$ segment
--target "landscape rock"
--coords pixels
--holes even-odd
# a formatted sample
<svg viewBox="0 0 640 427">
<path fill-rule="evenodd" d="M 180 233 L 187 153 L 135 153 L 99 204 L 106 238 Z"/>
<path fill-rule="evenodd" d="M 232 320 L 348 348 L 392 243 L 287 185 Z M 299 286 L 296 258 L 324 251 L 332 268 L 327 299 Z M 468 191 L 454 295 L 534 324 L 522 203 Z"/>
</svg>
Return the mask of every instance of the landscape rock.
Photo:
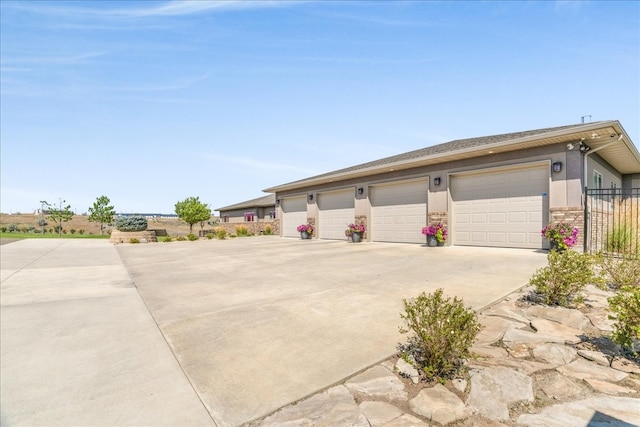
<svg viewBox="0 0 640 427">
<path fill-rule="evenodd" d="M 578 350 L 577 354 L 588 360 L 597 363 L 598 365 L 610 367 L 610 362 L 606 355 L 601 352 L 597 351 L 587 350 Z"/>
<path fill-rule="evenodd" d="M 443 424 L 447 424 L 467 417 L 470 413 L 463 401 L 441 384 L 438 384 L 431 388 L 424 389 L 413 399 L 409 403 L 411 410 L 417 414 L 425 417 L 430 420 Z"/>
<path fill-rule="evenodd" d="M 396 375 L 381 365 L 377 365 L 354 377 L 344 384 L 350 391 L 359 393 L 373 397 L 387 397 L 393 400 L 407 400 L 407 393 L 403 384 Z"/>
<path fill-rule="evenodd" d="M 465 379 L 457 378 L 453 380 L 452 379 L 452 383 L 453 387 L 461 393 L 465 392 L 468 385 L 468 383 Z"/>
<path fill-rule="evenodd" d="M 476 410 L 482 415 L 490 419 L 500 421 L 505 421 L 509 419 L 509 405 L 519 401 L 533 402 L 534 398 L 531 378 L 512 369 L 501 367 L 494 368 L 487 368 L 470 372 L 471 376 L 471 390 L 467 401 L 467 405 Z"/>
<path fill-rule="evenodd" d="M 472 346 L 471 351 L 477 356 L 483 358 L 497 358 L 501 359 L 508 356 L 507 351 L 500 347 L 484 346 Z"/>
<path fill-rule="evenodd" d="M 540 318 L 559 323 L 580 330 L 591 325 L 590 320 L 578 310 L 561 307 L 557 307 L 538 305 L 533 305 L 524 312 L 532 320 L 536 318 Z"/>
<path fill-rule="evenodd" d="M 584 333 L 580 330 L 551 320 L 538 318 L 530 320 L 532 327 L 536 329 L 538 334 L 547 335 L 563 339 L 564 343 L 573 344 L 577 344 L 581 342 L 581 336 Z"/>
<path fill-rule="evenodd" d="M 414 384 L 417 384 L 419 381 L 419 373 L 417 369 L 412 365 L 406 362 L 404 359 L 400 358 L 395 364 L 395 368 L 399 372 L 401 376 L 411 379 Z"/>
<path fill-rule="evenodd" d="M 381 426 L 403 415 L 403 411 L 397 407 L 386 402 L 366 401 L 360 404 L 361 413 L 366 417 L 371 427 Z"/>
<path fill-rule="evenodd" d="M 507 352 L 511 357 L 519 359 L 526 358 L 530 357 L 529 349 L 526 344 L 518 342 L 505 342 L 505 345 Z"/>
<path fill-rule="evenodd" d="M 483 327 L 481 331 L 478 334 L 475 343 L 477 345 L 490 345 L 502 339 L 507 329 L 519 328 L 523 324 L 496 316 L 480 316 L 479 320 Z"/>
<path fill-rule="evenodd" d="M 428 424 L 415 417 L 408 414 L 403 414 L 403 415 L 383 425 L 382 427 L 429 427 Z"/>
<path fill-rule="evenodd" d="M 621 358 L 615 358 L 611 366 L 612 368 L 623 372 L 635 374 L 640 374 L 640 366 L 636 363 L 627 359 Z"/>
<path fill-rule="evenodd" d="M 564 344 L 566 340 L 562 337 L 552 335 L 548 335 L 543 333 L 530 331 L 519 329 L 510 329 L 505 332 L 503 339 L 504 342 L 518 342 L 528 344 L 555 343 Z"/>
<path fill-rule="evenodd" d="M 369 427 L 369 424 L 361 413 L 360 410 L 353 397 L 344 386 L 340 385 L 330 389 L 325 392 L 315 395 L 294 405 L 288 406 L 268 417 L 264 419 L 260 426 L 264 427 L 271 426 L 275 427 L 285 425 L 343 425 Z"/>
<path fill-rule="evenodd" d="M 552 343 L 547 343 L 537 346 L 533 350 L 533 354 L 536 359 L 540 359 L 557 366 L 561 366 L 572 362 L 576 357 L 577 351 L 573 348 L 558 344 Z"/>
<path fill-rule="evenodd" d="M 589 388 L 580 381 L 566 377 L 556 371 L 552 371 L 540 376 L 536 377 L 536 386 L 548 399 L 557 400 L 564 400 L 577 397 L 588 392 Z"/>
<path fill-rule="evenodd" d="M 503 301 L 482 312 L 482 315 L 489 316 L 497 316 L 520 323 L 526 326 L 529 322 L 529 319 L 525 316 L 523 311 L 515 306 L 513 302 L 509 301 Z"/>
<path fill-rule="evenodd" d="M 636 426 L 640 417 L 640 400 L 627 397 L 608 397 L 594 397 L 578 401 L 546 407 L 539 414 L 524 414 L 518 417 L 517 424 L 528 427 L 555 427 L 578 426 Z"/>
<path fill-rule="evenodd" d="M 598 329 L 603 332 L 608 333 L 612 332 L 614 329 L 613 325 L 614 321 L 608 318 L 608 313 L 603 311 L 596 311 L 598 312 L 587 313 L 586 315 L 590 320 L 593 325 Z"/>
<path fill-rule="evenodd" d="M 598 365 L 581 358 L 579 358 L 569 364 L 556 368 L 561 374 L 570 376 L 575 378 L 582 379 L 592 378 L 616 382 L 625 379 L 628 375 L 628 374 L 611 368 Z"/>
<path fill-rule="evenodd" d="M 625 394 L 632 394 L 636 391 L 632 389 L 596 379 L 590 378 L 584 379 L 588 384 L 592 386 L 595 391 L 606 394 L 610 395 Z M 640 405 L 640 400 L 638 404 Z"/>
</svg>

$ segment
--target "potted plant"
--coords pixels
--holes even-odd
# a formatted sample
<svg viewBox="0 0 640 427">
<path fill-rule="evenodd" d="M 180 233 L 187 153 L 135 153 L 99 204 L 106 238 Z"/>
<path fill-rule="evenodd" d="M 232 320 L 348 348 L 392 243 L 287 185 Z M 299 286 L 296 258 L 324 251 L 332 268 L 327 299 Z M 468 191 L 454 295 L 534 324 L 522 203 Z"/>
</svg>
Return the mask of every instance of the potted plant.
<svg viewBox="0 0 640 427">
<path fill-rule="evenodd" d="M 313 225 L 309 224 L 302 224 L 297 227 L 297 231 L 301 233 L 301 239 L 311 239 L 312 235 L 313 235 L 314 229 Z"/>
<path fill-rule="evenodd" d="M 447 231 L 446 227 L 442 224 L 438 223 L 439 224 L 433 224 L 422 228 L 422 234 L 427 236 L 427 246 L 431 247 L 440 246 L 444 246 L 447 236 Z"/>
<path fill-rule="evenodd" d="M 352 240 L 352 242 L 356 243 L 361 241 L 364 233 L 365 231 L 365 226 L 362 224 L 349 224 L 347 229 L 345 231 L 345 236 L 346 236 Z"/>
<path fill-rule="evenodd" d="M 549 224 L 541 231 L 541 235 L 550 241 L 551 246 L 551 250 L 557 250 L 559 253 L 574 246 L 577 242 L 577 238 L 579 231 L 577 228 L 565 223 L 560 223 L 556 224 Z"/>
</svg>

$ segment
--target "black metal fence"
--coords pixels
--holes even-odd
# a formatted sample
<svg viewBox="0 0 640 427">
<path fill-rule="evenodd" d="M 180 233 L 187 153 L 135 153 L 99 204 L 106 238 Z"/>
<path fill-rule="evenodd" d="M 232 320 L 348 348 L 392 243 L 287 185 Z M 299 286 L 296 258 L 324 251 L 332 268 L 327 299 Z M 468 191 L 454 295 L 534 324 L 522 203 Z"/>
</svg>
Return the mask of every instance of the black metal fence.
<svg viewBox="0 0 640 427">
<path fill-rule="evenodd" d="M 612 255 L 640 255 L 640 188 L 611 188 L 609 189 L 585 189 L 584 237 L 584 251 L 591 253 L 601 252 Z"/>
</svg>

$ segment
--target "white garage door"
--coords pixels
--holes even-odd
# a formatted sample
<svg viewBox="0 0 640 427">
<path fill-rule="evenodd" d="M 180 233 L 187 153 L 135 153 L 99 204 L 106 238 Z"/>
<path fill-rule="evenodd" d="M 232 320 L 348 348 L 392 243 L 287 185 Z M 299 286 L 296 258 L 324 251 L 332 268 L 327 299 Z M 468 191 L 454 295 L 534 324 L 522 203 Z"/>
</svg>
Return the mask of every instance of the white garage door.
<svg viewBox="0 0 640 427">
<path fill-rule="evenodd" d="M 522 169 L 514 169 L 467 175 L 453 176 L 451 180 L 451 191 L 453 218 L 452 243 L 458 245 L 528 248 L 541 248 L 542 242 L 540 234 L 543 224 L 543 202 L 548 190 L 548 167 L 531 167 Z"/>
<path fill-rule="evenodd" d="M 355 192 L 354 188 L 343 191 L 318 194 L 319 221 L 318 236 L 323 239 L 345 239 L 344 232 L 349 224 L 354 223 L 355 211 L 354 206 Z"/>
<path fill-rule="evenodd" d="M 370 194 L 372 209 L 371 213 L 372 217 L 371 229 L 372 241 L 411 243 L 424 243 L 426 238 L 421 233 L 422 227 L 426 225 L 427 215 L 427 202 L 428 184 L 427 180 L 416 181 L 370 187 Z"/>
<path fill-rule="evenodd" d="M 282 199 L 283 221 L 283 237 L 299 237 L 301 234 L 297 231 L 297 227 L 302 224 L 307 224 L 307 207 L 306 196 L 300 197 Z"/>
</svg>

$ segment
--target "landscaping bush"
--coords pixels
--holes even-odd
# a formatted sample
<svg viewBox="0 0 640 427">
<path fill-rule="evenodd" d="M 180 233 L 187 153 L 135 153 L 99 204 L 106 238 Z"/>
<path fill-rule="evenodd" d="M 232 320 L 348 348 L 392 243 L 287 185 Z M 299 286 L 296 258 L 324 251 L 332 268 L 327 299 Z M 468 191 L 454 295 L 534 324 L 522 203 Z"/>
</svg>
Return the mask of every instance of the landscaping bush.
<svg viewBox="0 0 640 427">
<path fill-rule="evenodd" d="M 188 239 L 184 236 L 178 236 L 176 239 L 176 241 L 185 241 Z"/>
<path fill-rule="evenodd" d="M 69 231 L 73 236 L 76 232 L 76 230 L 72 228 L 72 229 L 69 230 Z"/>
<path fill-rule="evenodd" d="M 187 239 L 190 241 L 193 241 L 198 240 L 198 236 L 192 233 L 190 233 L 187 235 Z"/>
<path fill-rule="evenodd" d="M 206 238 L 209 240 L 213 239 L 215 237 L 213 233 L 210 232 L 206 234 Z"/>
<path fill-rule="evenodd" d="M 129 241 L 129 243 L 136 244 L 136 243 L 140 243 L 140 240 L 136 238 L 130 238 Z"/>
<path fill-rule="evenodd" d="M 624 352 L 629 354 L 637 358 L 640 350 L 640 286 L 626 286 L 621 288 L 615 296 L 608 298 L 609 305 L 609 309 L 613 314 L 609 315 L 609 319 L 614 320 L 614 330 L 612 334 L 612 340 L 621 346 Z"/>
<path fill-rule="evenodd" d="M 216 238 L 222 240 L 223 240 L 227 237 L 227 233 L 225 229 L 221 227 L 215 229 Z"/>
<path fill-rule="evenodd" d="M 136 231 L 143 231 L 147 229 L 148 224 L 147 219 L 141 216 L 128 216 L 126 217 L 122 216 L 115 219 L 115 225 L 117 230 L 125 232 Z"/>
<path fill-rule="evenodd" d="M 405 312 L 400 315 L 405 322 L 405 327 L 400 327 L 400 332 L 404 334 L 411 332 L 408 343 L 399 345 L 402 357 L 407 361 L 415 365 L 417 369 L 421 370 L 428 380 L 440 380 L 449 378 L 458 373 L 463 366 L 464 362 L 470 355 L 470 349 L 481 327 L 477 319 L 476 312 L 470 308 L 465 308 L 461 299 L 443 298 L 443 290 L 439 289 L 432 294 L 421 293 L 417 298 L 409 300 L 403 300 Z"/>
<path fill-rule="evenodd" d="M 535 292 L 541 296 L 545 304 L 566 307 L 581 303 L 583 299 L 582 291 L 587 284 L 602 285 L 604 282 L 603 277 L 594 271 L 594 257 L 586 253 L 582 253 L 572 250 L 567 250 L 562 252 L 554 251 L 549 252 L 548 257 L 549 265 L 535 272 L 529 283 L 535 287 Z"/>
<path fill-rule="evenodd" d="M 2 226 L 1 228 L 0 226 L 0 230 L 2 233 L 6 233 L 7 232 L 7 228 L 6 226 Z"/>
<path fill-rule="evenodd" d="M 12 223 L 8 225 L 8 231 L 11 232 L 16 232 L 18 230 L 18 226 L 17 225 Z"/>
<path fill-rule="evenodd" d="M 163 237 L 163 241 L 166 242 L 172 242 L 172 240 L 173 240 L 171 236 L 167 234 L 167 235 Z"/>
<path fill-rule="evenodd" d="M 627 287 L 636 287 L 640 286 L 640 261 L 637 257 L 626 255 L 621 258 L 612 257 L 599 254 L 599 264 L 606 276 L 606 280 L 610 286 L 616 289 Z"/>
<path fill-rule="evenodd" d="M 85 230 L 81 229 L 77 231 L 79 232 L 78 233 L 81 235 L 83 235 L 85 232 Z"/>
<path fill-rule="evenodd" d="M 272 225 L 265 225 L 264 230 L 264 235 L 271 235 L 273 234 L 273 230 L 271 226 Z"/>
<path fill-rule="evenodd" d="M 250 235 L 247 227 L 243 225 L 236 225 L 235 227 L 236 235 L 240 237 L 250 236 L 248 235 Z"/>
<path fill-rule="evenodd" d="M 633 226 L 628 226 L 625 222 L 613 228 L 607 235 L 606 245 L 607 251 L 624 254 L 637 253 L 640 248 L 640 242 L 637 237 L 637 232 Z"/>
</svg>

